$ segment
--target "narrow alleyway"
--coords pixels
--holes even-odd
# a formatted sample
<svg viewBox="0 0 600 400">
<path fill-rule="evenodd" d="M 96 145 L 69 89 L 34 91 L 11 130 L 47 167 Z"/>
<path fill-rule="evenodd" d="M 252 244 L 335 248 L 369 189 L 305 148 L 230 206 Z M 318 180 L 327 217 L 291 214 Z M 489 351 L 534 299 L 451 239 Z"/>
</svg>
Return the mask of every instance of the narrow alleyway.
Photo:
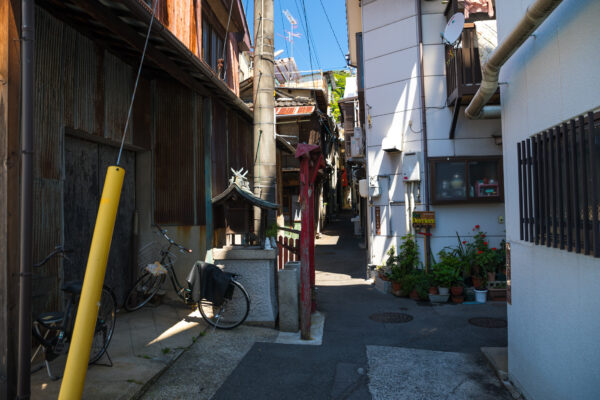
<svg viewBox="0 0 600 400">
<path fill-rule="evenodd" d="M 323 346 L 299 346 L 268 343 L 256 343 L 215 395 L 214 399 L 370 399 L 369 380 L 376 398 L 410 399 L 469 398 L 476 393 L 482 398 L 497 399 L 505 395 L 504 390 L 481 356 L 480 346 L 506 346 L 506 329 L 479 328 L 468 324 L 468 319 L 477 316 L 505 318 L 505 304 L 446 306 L 433 307 L 417 305 L 414 301 L 382 294 L 365 281 L 365 251 L 360 249 L 348 216 L 343 216 L 329 225 L 321 239 L 317 241 L 316 255 L 318 298 L 318 309 L 326 315 Z M 411 322 L 396 324 L 376 322 L 368 318 L 372 313 L 401 312 L 415 317 Z M 467 354 L 443 353 L 438 352 L 454 352 Z"/>
<path fill-rule="evenodd" d="M 274 344 L 274 337 L 263 328 L 241 327 L 232 331 L 217 331 L 200 340 L 153 385 L 144 397 L 149 399 L 171 397 L 195 399 L 210 398 L 224 400 L 245 399 L 428 399 L 499 399 L 510 398 L 479 351 L 481 346 L 506 346 L 506 330 L 475 327 L 467 322 L 472 317 L 505 318 L 505 306 L 502 302 L 483 305 L 451 305 L 437 306 L 421 305 L 412 300 L 382 294 L 365 280 L 365 251 L 359 248 L 357 239 L 353 234 L 349 216 L 344 215 L 331 223 L 317 242 L 316 255 L 318 298 L 318 310 L 326 315 L 322 346 Z M 397 312 L 411 315 L 414 319 L 407 323 L 381 323 L 369 318 L 373 313 Z M 220 357 L 227 366 L 223 368 L 214 366 Z M 242 337 L 255 336 L 254 343 Z"/>
</svg>

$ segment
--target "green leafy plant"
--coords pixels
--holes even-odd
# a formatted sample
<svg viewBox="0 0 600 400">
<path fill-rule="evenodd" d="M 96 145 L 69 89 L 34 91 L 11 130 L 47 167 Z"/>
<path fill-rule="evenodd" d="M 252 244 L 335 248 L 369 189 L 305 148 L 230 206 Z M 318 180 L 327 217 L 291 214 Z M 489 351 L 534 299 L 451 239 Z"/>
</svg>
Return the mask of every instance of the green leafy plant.
<svg viewBox="0 0 600 400">
<path fill-rule="evenodd" d="M 275 237 L 277 236 L 278 228 L 279 228 L 277 224 L 276 223 L 272 223 L 266 230 L 265 233 L 266 237 Z"/>
<path fill-rule="evenodd" d="M 419 255 L 418 246 L 416 241 L 414 235 L 408 234 L 402 237 L 403 241 L 399 248 L 399 252 L 398 256 L 399 260 L 399 266 L 404 273 L 408 273 L 415 269 L 420 263 L 419 259 Z"/>
<path fill-rule="evenodd" d="M 459 269 L 455 266 L 443 261 L 434 265 L 432 270 L 433 280 L 438 286 L 448 288 L 452 286 L 460 280 L 460 273 Z"/>
</svg>

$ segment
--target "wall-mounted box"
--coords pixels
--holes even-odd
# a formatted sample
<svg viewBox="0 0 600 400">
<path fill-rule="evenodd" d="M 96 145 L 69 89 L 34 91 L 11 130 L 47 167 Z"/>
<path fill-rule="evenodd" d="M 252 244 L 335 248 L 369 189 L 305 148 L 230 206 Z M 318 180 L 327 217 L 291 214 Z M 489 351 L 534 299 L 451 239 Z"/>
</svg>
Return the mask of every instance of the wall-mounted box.
<svg viewBox="0 0 600 400">
<path fill-rule="evenodd" d="M 402 180 L 406 182 L 420 182 L 420 165 L 419 160 L 418 153 L 411 153 L 404 155 L 402 163 Z"/>
<path fill-rule="evenodd" d="M 387 136 L 383 138 L 382 145 L 382 150 L 389 153 L 398 153 L 402 152 L 403 138 L 403 134 L 392 134 Z"/>
</svg>

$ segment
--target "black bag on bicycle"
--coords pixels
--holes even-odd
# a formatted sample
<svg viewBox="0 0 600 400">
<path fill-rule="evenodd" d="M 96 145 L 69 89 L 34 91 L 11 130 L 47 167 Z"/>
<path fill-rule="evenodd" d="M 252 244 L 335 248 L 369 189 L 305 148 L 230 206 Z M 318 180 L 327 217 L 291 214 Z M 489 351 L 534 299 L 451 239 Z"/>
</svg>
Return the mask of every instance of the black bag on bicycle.
<svg viewBox="0 0 600 400">
<path fill-rule="evenodd" d="M 194 303 L 199 301 L 205 299 L 211 302 L 216 306 L 221 305 L 225 298 L 231 298 L 231 294 L 230 283 L 234 274 L 223 271 L 215 265 L 201 261 L 197 261 L 189 272 L 187 279 Z"/>
</svg>

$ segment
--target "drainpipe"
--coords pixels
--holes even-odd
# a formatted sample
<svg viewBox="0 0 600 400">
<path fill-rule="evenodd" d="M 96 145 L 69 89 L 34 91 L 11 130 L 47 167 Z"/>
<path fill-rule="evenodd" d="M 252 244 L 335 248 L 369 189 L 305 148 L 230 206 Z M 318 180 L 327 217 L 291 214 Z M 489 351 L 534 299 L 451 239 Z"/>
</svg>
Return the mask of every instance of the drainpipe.
<svg viewBox="0 0 600 400">
<path fill-rule="evenodd" d="M 430 199 L 429 176 L 428 153 L 427 125 L 424 72 L 423 53 L 423 38 L 422 17 L 421 0 L 416 0 L 417 16 L 418 41 L 419 45 L 419 57 L 420 79 L 421 105 L 422 134 L 424 169 L 423 190 L 420 192 L 425 193 L 422 197 L 425 202 L 425 207 L 426 211 L 430 211 Z M 425 270 L 427 270 L 429 265 L 430 245 L 429 237 L 430 229 L 426 227 L 426 233 L 424 237 Z"/>
<path fill-rule="evenodd" d="M 429 178 L 428 153 L 427 126 L 426 104 L 425 93 L 424 67 L 423 60 L 423 40 L 422 17 L 421 0 L 416 0 L 417 16 L 417 28 L 418 32 L 419 54 L 420 81 L 421 103 L 422 137 L 423 148 L 424 172 L 424 189 L 425 196 L 424 196 L 426 210 L 430 211 Z"/>
<path fill-rule="evenodd" d="M 488 117 L 496 113 L 496 110 L 489 108 L 486 104 L 498 88 L 499 70 L 514 53 L 527 39 L 546 19 L 563 0 L 537 0 L 527 8 L 526 14 L 519 22 L 513 30 L 491 55 L 482 72 L 482 80 L 481 85 L 465 111 L 466 117 L 470 119 L 480 119 Z"/>
<path fill-rule="evenodd" d="M 33 94 L 34 86 L 33 65 L 35 32 L 34 27 L 34 0 L 22 0 L 21 41 L 21 159 L 20 226 L 20 277 L 19 300 L 19 323 L 17 399 L 30 399 L 30 378 L 31 370 L 30 366 L 31 348 L 31 279 L 32 257 L 32 189 L 33 176 L 32 165 L 33 139 Z"/>
</svg>

